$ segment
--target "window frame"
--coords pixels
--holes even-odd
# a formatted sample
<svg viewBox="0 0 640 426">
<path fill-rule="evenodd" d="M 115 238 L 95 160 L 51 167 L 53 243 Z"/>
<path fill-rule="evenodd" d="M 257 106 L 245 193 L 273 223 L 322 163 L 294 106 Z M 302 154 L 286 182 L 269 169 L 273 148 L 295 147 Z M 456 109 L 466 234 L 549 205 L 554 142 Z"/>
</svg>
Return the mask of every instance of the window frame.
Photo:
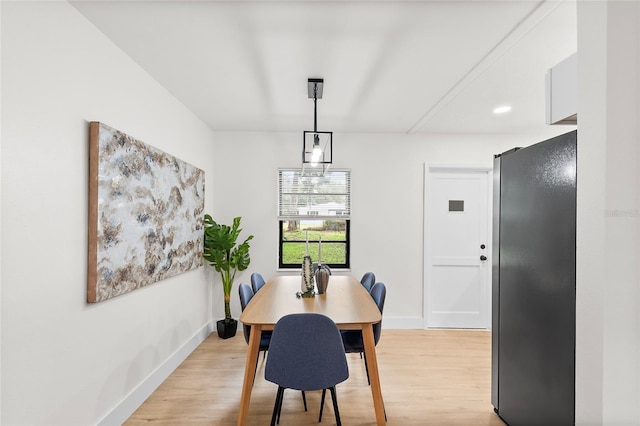
<svg viewBox="0 0 640 426">
<path fill-rule="evenodd" d="M 313 191 L 314 186 L 310 186 L 303 181 L 301 188 L 308 191 L 300 191 L 298 195 L 306 194 L 310 196 L 316 194 L 322 196 L 334 194 L 344 196 L 344 208 L 339 211 L 333 210 L 324 213 L 314 210 L 307 210 L 306 214 L 293 214 L 291 208 L 298 204 L 288 204 L 291 200 L 286 199 L 287 194 L 292 194 L 291 187 L 283 188 L 283 184 L 287 181 L 282 173 L 294 173 L 297 179 L 319 177 L 315 175 L 307 175 L 304 170 L 296 168 L 278 168 L 277 192 L 278 248 L 278 269 L 288 270 L 301 268 L 302 259 L 296 264 L 282 262 L 286 244 L 306 244 L 306 240 L 300 241 L 284 240 L 284 226 L 287 221 L 323 220 L 345 221 L 345 241 L 322 241 L 322 245 L 331 244 L 340 244 L 345 246 L 345 263 L 326 263 L 329 267 L 337 269 L 350 269 L 350 239 L 351 217 L 351 169 L 331 169 L 326 171 L 324 175 L 335 173 L 344 173 L 344 188 L 339 187 L 337 192 L 330 191 L 321 193 L 317 193 Z M 335 190 L 336 188 L 329 175 L 329 188 Z M 319 240 L 309 240 L 309 243 L 318 244 Z M 313 204 L 308 208 L 312 209 L 317 204 Z M 316 256 L 311 255 L 312 259 Z"/>
<path fill-rule="evenodd" d="M 278 249 L 278 269 L 301 269 L 302 259 L 300 259 L 300 262 L 295 264 L 287 263 L 283 263 L 284 244 L 306 244 L 306 240 L 294 241 L 283 241 L 283 232 L 284 224 L 287 220 L 280 219 L 278 222 L 279 229 L 278 236 L 279 240 Z M 350 219 L 335 219 L 338 220 L 343 220 L 346 222 L 345 233 L 345 241 L 322 241 L 323 246 L 329 244 L 345 244 L 345 263 L 339 263 L 341 264 L 321 262 L 333 269 L 350 269 L 350 225 L 351 227 Z M 318 240 L 311 240 L 310 238 L 309 243 L 315 244 L 319 242 Z"/>
</svg>

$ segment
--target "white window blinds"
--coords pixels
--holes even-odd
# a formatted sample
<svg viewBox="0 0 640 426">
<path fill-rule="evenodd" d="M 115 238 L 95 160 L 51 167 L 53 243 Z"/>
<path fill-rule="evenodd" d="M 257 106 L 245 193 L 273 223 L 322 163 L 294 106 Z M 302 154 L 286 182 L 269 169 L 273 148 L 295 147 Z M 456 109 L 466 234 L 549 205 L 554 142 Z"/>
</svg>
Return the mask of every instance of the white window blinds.
<svg viewBox="0 0 640 426">
<path fill-rule="evenodd" d="M 350 206 L 350 170 L 339 170 L 333 169 L 327 172 L 322 176 L 304 176 L 301 169 L 279 169 L 278 174 L 278 219 L 282 220 L 349 219 L 351 211 Z"/>
</svg>

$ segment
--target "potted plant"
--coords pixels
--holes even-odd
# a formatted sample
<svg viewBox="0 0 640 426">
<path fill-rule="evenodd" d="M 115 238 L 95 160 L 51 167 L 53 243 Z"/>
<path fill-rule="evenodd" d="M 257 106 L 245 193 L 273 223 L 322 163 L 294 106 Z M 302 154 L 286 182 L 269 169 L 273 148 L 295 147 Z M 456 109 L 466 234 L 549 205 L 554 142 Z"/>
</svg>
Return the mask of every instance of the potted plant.
<svg viewBox="0 0 640 426">
<path fill-rule="evenodd" d="M 240 226 L 241 217 L 234 218 L 232 226 L 217 224 L 209 214 L 204 214 L 204 234 L 203 257 L 220 274 L 224 293 L 225 319 L 217 321 L 217 331 L 220 338 L 227 338 L 235 336 L 237 328 L 237 321 L 231 317 L 230 303 L 231 293 L 236 272 L 246 270 L 250 263 L 249 246 L 248 242 L 252 239 L 253 234 L 246 238 L 241 244 L 237 244 L 237 240 L 241 231 Z"/>
</svg>

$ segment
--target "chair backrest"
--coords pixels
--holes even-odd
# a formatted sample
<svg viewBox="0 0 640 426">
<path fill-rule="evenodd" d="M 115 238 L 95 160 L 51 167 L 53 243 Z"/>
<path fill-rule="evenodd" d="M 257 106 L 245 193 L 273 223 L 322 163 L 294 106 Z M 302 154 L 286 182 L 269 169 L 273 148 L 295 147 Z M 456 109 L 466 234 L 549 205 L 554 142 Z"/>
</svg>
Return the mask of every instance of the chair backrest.
<svg viewBox="0 0 640 426">
<path fill-rule="evenodd" d="M 265 281 L 262 276 L 262 275 L 256 272 L 251 274 L 251 284 L 253 291 L 253 293 L 257 293 L 260 289 L 265 283 Z"/>
<path fill-rule="evenodd" d="M 386 297 L 386 287 L 384 283 L 378 282 L 372 286 L 370 293 L 375 302 L 379 309 L 381 314 L 383 313 L 384 305 Z M 373 325 L 373 330 L 375 343 L 377 344 L 380 338 L 381 332 L 382 321 Z"/>
<path fill-rule="evenodd" d="M 265 370 L 265 379 L 285 388 L 300 390 L 316 390 L 329 388 L 346 380 L 349 376 L 348 367 L 341 335 L 337 326 L 329 317 L 315 313 L 303 313 L 299 314 L 290 314 L 283 317 L 276 323 L 271 338 Z"/>
<path fill-rule="evenodd" d="M 253 292 L 252 287 L 245 283 L 240 283 L 238 289 L 239 287 L 239 295 L 241 308 L 242 312 L 254 295 L 254 290 Z M 245 339 L 248 344 L 249 341 L 251 326 L 243 324 L 243 330 Z"/>
<path fill-rule="evenodd" d="M 363 276 L 361 280 L 361 284 L 365 287 L 368 292 L 370 292 L 373 285 L 374 285 L 376 278 L 375 279 L 375 274 L 372 272 L 366 272 Z"/>
</svg>

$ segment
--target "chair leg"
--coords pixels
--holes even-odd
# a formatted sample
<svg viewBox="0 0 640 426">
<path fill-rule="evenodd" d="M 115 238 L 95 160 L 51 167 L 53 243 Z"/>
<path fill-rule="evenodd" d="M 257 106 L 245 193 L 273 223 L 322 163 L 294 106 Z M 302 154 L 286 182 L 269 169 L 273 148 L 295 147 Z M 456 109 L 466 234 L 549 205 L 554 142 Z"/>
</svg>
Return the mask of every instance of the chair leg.
<svg viewBox="0 0 640 426">
<path fill-rule="evenodd" d="M 273 416 L 276 416 L 276 421 L 278 425 L 279 423 L 283 401 L 283 396 L 284 390 L 285 388 L 279 386 L 277 398 L 276 396 L 276 406 L 274 406 L 274 412 Z M 304 405 L 305 411 L 307 411 L 307 407 L 306 396 L 305 391 L 301 391 Z M 272 426 L 274 425 L 273 420 L 274 422 L 273 417 L 272 420 Z M 276 407 L 277 405 L 277 409 L 276 411 Z"/>
<path fill-rule="evenodd" d="M 322 417 L 324 405 L 326 392 L 326 389 L 323 389 L 321 399 L 320 410 L 319 414 L 319 418 L 318 422 L 320 422 L 322 421 Z"/>
<path fill-rule="evenodd" d="M 283 396 L 285 388 L 282 389 L 282 394 L 281 394 L 278 406 L 277 419 L 277 424 L 279 424 L 280 419 L 281 415 L 283 400 Z"/>
<path fill-rule="evenodd" d="M 370 385 L 370 379 L 369 374 L 367 361 L 367 357 L 365 355 L 364 359 L 366 372 L 367 375 L 368 385 Z"/>
<path fill-rule="evenodd" d="M 279 386 L 277 391 L 276 398 L 274 405 L 273 414 L 272 412 L 271 426 L 274 426 L 276 423 L 276 418 L 277 416 L 279 421 L 279 408 L 281 405 L 284 388 L 280 386 Z"/>
<path fill-rule="evenodd" d="M 336 391 L 335 386 L 334 386 L 330 388 L 330 389 L 332 397 L 334 409 L 337 425 L 337 426 L 341 426 L 341 421 L 338 408 Z"/>
</svg>

